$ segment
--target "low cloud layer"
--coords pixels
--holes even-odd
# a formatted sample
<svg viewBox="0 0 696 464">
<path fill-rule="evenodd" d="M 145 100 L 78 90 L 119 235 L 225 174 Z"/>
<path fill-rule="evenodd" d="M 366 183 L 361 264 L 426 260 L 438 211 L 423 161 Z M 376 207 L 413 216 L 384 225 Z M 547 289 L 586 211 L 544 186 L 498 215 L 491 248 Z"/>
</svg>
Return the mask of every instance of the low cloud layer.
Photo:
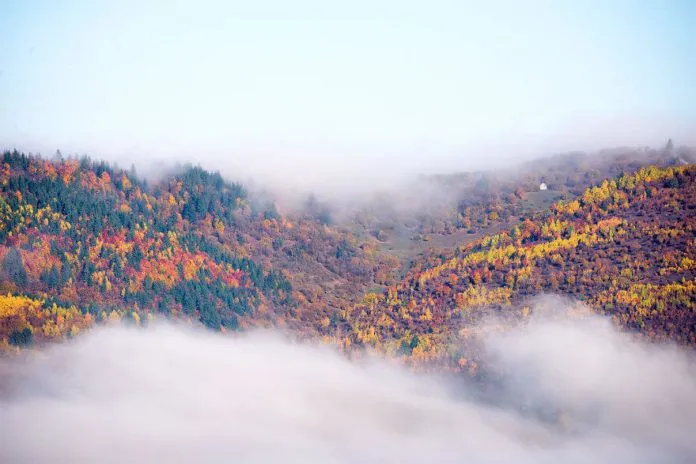
<svg viewBox="0 0 696 464">
<path fill-rule="evenodd" d="M 381 361 L 354 365 L 328 349 L 291 344 L 269 334 L 252 334 L 233 339 L 169 325 L 156 325 L 148 329 L 104 328 L 22 361 L 0 364 L 0 461 L 9 463 L 284 462 L 308 463 L 397 462 L 649 463 L 694 462 L 696 449 L 692 434 L 696 416 L 696 371 L 688 355 L 673 348 L 642 345 L 614 331 L 605 319 L 576 320 L 538 318 L 523 328 L 489 337 L 485 346 L 492 365 L 504 376 L 496 397 L 484 401 L 464 382 L 421 377 Z M 527 411 L 534 409 L 551 411 L 552 420 Z"/>
</svg>

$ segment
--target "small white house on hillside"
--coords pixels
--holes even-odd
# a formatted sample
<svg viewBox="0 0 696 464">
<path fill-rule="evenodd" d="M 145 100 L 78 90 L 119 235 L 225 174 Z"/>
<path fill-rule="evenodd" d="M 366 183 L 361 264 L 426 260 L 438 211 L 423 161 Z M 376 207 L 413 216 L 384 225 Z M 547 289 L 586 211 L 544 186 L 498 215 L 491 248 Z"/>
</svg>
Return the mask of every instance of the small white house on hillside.
<svg viewBox="0 0 696 464">
<path fill-rule="evenodd" d="M 541 191 L 543 191 L 547 190 L 547 186 L 546 184 L 542 182 L 539 187 L 540 192 Z"/>
</svg>

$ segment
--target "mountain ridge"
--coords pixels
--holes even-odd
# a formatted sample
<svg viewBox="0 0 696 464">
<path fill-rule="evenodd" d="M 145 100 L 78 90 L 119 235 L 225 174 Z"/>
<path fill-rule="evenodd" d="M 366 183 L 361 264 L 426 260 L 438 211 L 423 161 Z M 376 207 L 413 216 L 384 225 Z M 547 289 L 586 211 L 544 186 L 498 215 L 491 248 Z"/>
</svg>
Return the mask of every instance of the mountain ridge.
<svg viewBox="0 0 696 464">
<path fill-rule="evenodd" d="M 528 185 L 523 191 L 510 180 L 485 182 L 466 176 L 477 193 L 462 210 L 458 205 L 456 220 L 449 235 L 428 231 L 437 244 L 459 243 L 453 248 L 410 250 L 403 256 L 378 234 L 368 233 L 370 222 L 333 223 L 330 208 L 311 196 L 305 210 L 282 215 L 270 199 L 250 198 L 244 187 L 198 167 L 187 166 L 151 184 L 129 171 L 84 158 L 47 160 L 14 152 L 4 152 L 0 174 L 0 340 L 4 350 L 73 336 L 97 323 L 123 319 L 143 325 L 155 314 L 194 319 L 213 329 L 234 330 L 258 327 L 284 328 L 301 338 L 325 340 L 348 352 L 368 348 L 420 364 L 431 361 L 460 367 L 472 355 L 454 327 L 476 323 L 486 307 L 519 320 L 526 311 L 525 299 L 541 293 L 560 293 L 581 299 L 622 326 L 656 340 L 671 340 L 690 345 L 695 342 L 692 312 L 694 289 L 694 223 L 694 166 L 673 162 L 660 151 L 644 155 L 661 166 L 645 167 L 622 154 L 586 168 L 623 173 L 582 191 L 577 186 L 597 176 L 574 172 L 584 180 L 550 181 L 552 202 L 540 201 Z M 601 279 L 595 282 L 583 272 L 589 265 Z M 426 232 L 429 220 L 425 215 L 416 225 Z M 630 263 L 623 256 L 638 256 Z"/>
</svg>

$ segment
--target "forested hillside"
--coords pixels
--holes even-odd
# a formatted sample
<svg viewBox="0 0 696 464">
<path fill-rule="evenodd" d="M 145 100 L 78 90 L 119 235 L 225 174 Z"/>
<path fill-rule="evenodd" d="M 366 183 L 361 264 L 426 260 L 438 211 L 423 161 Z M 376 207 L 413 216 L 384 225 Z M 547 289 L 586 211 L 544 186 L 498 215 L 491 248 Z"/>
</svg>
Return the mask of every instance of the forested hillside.
<svg viewBox="0 0 696 464">
<path fill-rule="evenodd" d="M 557 200 L 576 198 L 586 189 L 623 174 L 635 172 L 642 167 L 652 165 L 660 167 L 678 166 L 696 162 L 696 152 L 690 147 L 675 148 L 670 140 L 663 149 L 641 148 L 622 148 L 591 153 L 575 152 L 537 159 L 497 170 L 422 176 L 400 190 L 378 194 L 373 200 L 356 208 L 349 226 L 355 233 L 370 235 L 378 239 L 386 249 L 406 262 L 432 250 L 447 249 L 514 227 L 521 221 L 547 209 Z M 543 182 L 547 190 L 539 190 Z"/>
<path fill-rule="evenodd" d="M 491 311 L 503 320 L 522 321 L 528 314 L 527 299 L 544 292 L 569 295 L 614 318 L 618 325 L 653 339 L 696 345 L 696 252 L 695 233 L 696 167 L 670 157 L 660 159 L 661 166 L 642 167 L 610 157 L 600 172 L 624 172 L 583 191 L 576 186 L 596 177 L 595 168 L 566 175 L 565 182 L 548 180 L 557 193 L 530 206 L 537 186 L 522 184 L 504 208 L 500 202 L 509 187 L 489 185 L 476 199 L 476 208 L 460 210 L 468 239 L 449 249 L 442 247 L 420 256 L 391 250 L 379 237 L 352 233 L 350 224 L 330 225 L 330 212 L 313 198 L 304 211 L 281 214 L 272 201 L 251 197 L 243 187 L 197 167 L 185 167 L 152 184 L 140 179 L 135 172 L 82 158 L 48 160 L 15 152 L 3 154 L 0 167 L 0 344 L 3 350 L 71 337 L 95 324 L 119 319 L 143 325 L 156 315 L 196 320 L 213 329 L 226 331 L 261 326 L 285 327 L 300 338 L 322 339 L 350 352 L 365 348 L 400 357 L 416 364 L 437 363 L 476 373 L 477 323 Z M 416 227 L 428 227 L 425 215 Z"/>
<path fill-rule="evenodd" d="M 525 317 L 529 310 L 523 305 L 527 298 L 544 292 L 571 295 L 603 313 L 611 315 L 619 326 L 637 330 L 653 340 L 672 340 L 696 346 L 696 165 L 662 168 L 648 167 L 589 188 L 575 200 L 557 202 L 546 213 L 506 231 L 486 237 L 446 253 L 415 263 L 404 280 L 381 294 L 368 294 L 364 301 L 345 315 L 351 331 L 351 343 L 407 356 L 416 361 L 447 360 L 462 367 L 471 368 L 465 346 L 476 339 L 475 328 L 485 309 L 505 318 L 517 319 Z"/>
<path fill-rule="evenodd" d="M 383 258 L 370 243 L 357 243 L 353 238 L 310 217 L 291 219 L 280 216 L 273 204 L 259 206 L 250 200 L 242 185 L 228 183 L 219 175 L 191 166 L 151 186 L 131 172 L 86 159 L 48 160 L 7 151 L 0 161 L 0 340 L 5 346 L 60 339 L 107 319 L 128 319 L 143 324 L 151 314 L 181 315 L 197 319 L 210 328 L 234 329 L 254 325 L 290 325 L 312 334 L 365 290 L 365 286 L 388 279 L 395 262 Z"/>
</svg>

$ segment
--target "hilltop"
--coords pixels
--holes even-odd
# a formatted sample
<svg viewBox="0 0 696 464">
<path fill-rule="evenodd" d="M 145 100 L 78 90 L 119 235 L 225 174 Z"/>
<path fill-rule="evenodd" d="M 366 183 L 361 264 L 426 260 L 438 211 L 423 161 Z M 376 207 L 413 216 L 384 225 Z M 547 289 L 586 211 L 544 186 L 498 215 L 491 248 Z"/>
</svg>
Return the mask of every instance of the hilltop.
<svg viewBox="0 0 696 464">
<path fill-rule="evenodd" d="M 622 151 L 604 156 L 567 155 L 526 165 L 515 174 L 472 173 L 420 179 L 450 194 L 449 201 L 426 203 L 424 208 L 405 215 L 390 207 L 371 207 L 332 217 L 331 206 L 311 196 L 302 210 L 280 212 L 271 198 L 253 196 L 241 185 L 200 167 L 184 166 L 154 183 L 139 178 L 135 172 L 85 158 L 49 159 L 5 151 L 0 164 L 0 343 L 6 348 L 66 339 L 96 324 L 118 319 L 145 326 L 155 315 L 198 321 L 214 330 L 232 331 L 258 327 L 277 327 L 301 338 L 322 339 L 350 353 L 368 348 L 419 364 L 436 363 L 475 373 L 476 326 L 491 313 L 514 324 L 528 316 L 530 299 L 545 292 L 567 295 L 613 317 L 617 325 L 654 340 L 671 340 L 688 345 L 696 344 L 694 312 L 694 208 L 696 167 L 683 161 L 689 157 L 656 150 L 636 153 Z M 549 190 L 539 191 L 539 181 L 547 182 Z"/>
<path fill-rule="evenodd" d="M 681 166 L 640 168 L 637 172 L 605 180 L 597 186 L 589 188 L 576 198 L 557 202 L 541 215 L 528 217 L 515 227 L 413 263 L 405 278 L 382 294 L 371 293 L 345 316 L 352 330 L 352 343 L 410 357 L 413 361 L 443 360 L 464 368 L 475 350 L 476 328 L 482 318 L 494 314 L 497 318 L 520 321 L 529 315 L 529 306 L 524 303 L 534 296 L 546 293 L 569 295 L 612 317 L 618 326 L 635 331 L 652 340 L 670 340 L 693 346 L 696 342 L 696 164 Z"/>
<path fill-rule="evenodd" d="M 371 242 L 358 242 L 353 236 L 309 216 L 282 217 L 272 203 L 258 205 L 240 184 L 226 182 L 219 174 L 209 172 L 191 165 L 156 183 L 149 184 L 134 173 L 85 158 L 48 160 L 15 152 L 5 152 L 0 161 L 0 264 L 0 341 L 16 345 L 61 339 L 102 321 L 121 319 L 143 324 L 154 314 L 192 318 L 213 329 L 231 330 L 255 326 L 288 326 L 311 336 L 329 325 L 324 321 L 335 318 L 336 312 L 350 304 L 375 282 L 387 281 L 396 263 L 379 253 Z"/>
</svg>

